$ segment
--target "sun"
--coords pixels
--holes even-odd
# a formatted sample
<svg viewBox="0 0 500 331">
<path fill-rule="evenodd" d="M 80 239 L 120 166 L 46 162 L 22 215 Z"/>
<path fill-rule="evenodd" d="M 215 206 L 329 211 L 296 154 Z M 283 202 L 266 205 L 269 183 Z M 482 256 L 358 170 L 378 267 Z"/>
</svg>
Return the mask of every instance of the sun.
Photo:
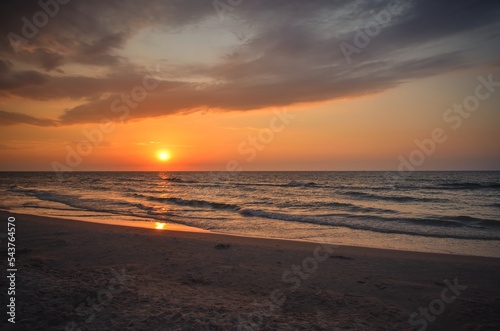
<svg viewBox="0 0 500 331">
<path fill-rule="evenodd" d="M 161 150 L 157 152 L 156 155 L 158 159 L 159 160 L 163 162 L 168 161 L 170 158 L 170 154 L 169 152 L 164 150 Z"/>
</svg>

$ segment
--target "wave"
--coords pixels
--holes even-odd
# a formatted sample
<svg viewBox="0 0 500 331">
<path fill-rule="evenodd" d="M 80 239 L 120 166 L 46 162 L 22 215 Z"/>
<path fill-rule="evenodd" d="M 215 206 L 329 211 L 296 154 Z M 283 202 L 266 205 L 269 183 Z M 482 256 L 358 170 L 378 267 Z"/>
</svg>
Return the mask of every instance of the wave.
<svg viewBox="0 0 500 331">
<path fill-rule="evenodd" d="M 168 176 L 170 177 L 164 177 L 166 178 L 160 177 L 164 180 L 169 182 L 178 183 L 197 183 L 196 181 L 192 180 L 186 180 L 176 177 Z"/>
<path fill-rule="evenodd" d="M 47 209 L 51 210 L 68 211 L 74 211 L 74 207 L 73 209 L 67 208 L 48 206 L 41 206 L 36 204 L 28 203 L 25 203 L 21 205 L 25 208 L 30 208 Z"/>
<path fill-rule="evenodd" d="M 145 211 L 149 214 L 153 213 L 154 208 L 138 203 L 133 203 L 121 200 L 111 199 L 100 199 L 84 198 L 77 195 L 61 194 L 50 191 L 20 188 L 16 186 L 9 189 L 9 191 L 26 194 L 24 195 L 35 197 L 42 201 L 47 201 L 59 203 L 73 208 L 79 210 L 95 212 L 100 212 L 110 214 L 144 217 L 145 216 L 130 210 L 131 209 L 125 210 L 123 208 L 136 208 Z M 62 208 L 55 207 L 51 206 L 50 209 L 63 210 Z"/>
<path fill-rule="evenodd" d="M 444 189 L 461 189 L 466 190 L 485 189 L 496 189 L 500 188 L 500 183 L 478 183 L 466 182 L 460 183 L 462 182 L 457 182 L 455 183 L 444 183 L 440 184 L 439 188 Z"/>
<path fill-rule="evenodd" d="M 444 220 L 448 222 L 455 222 L 464 225 L 464 226 L 481 228 L 490 227 L 499 227 L 500 229 L 500 220 L 484 219 L 470 216 L 460 215 L 458 216 L 443 216 L 439 217 L 439 219 Z"/>
<path fill-rule="evenodd" d="M 262 183 L 243 183 L 237 182 L 235 183 L 226 183 L 236 186 L 258 186 L 275 187 L 280 187 L 284 186 L 284 184 L 280 184 Z"/>
<path fill-rule="evenodd" d="M 309 181 L 303 181 L 293 180 L 287 183 L 272 183 L 250 182 L 243 182 L 221 181 L 200 181 L 183 179 L 178 177 L 168 176 L 170 177 L 161 177 L 162 180 L 172 183 L 181 184 L 196 184 L 202 187 L 231 187 L 235 186 L 254 187 L 319 187 L 326 188 L 329 186 L 322 186 L 315 182 Z"/>
<path fill-rule="evenodd" d="M 194 207 L 197 208 L 209 208 L 219 210 L 240 211 L 246 209 L 243 207 L 238 205 L 204 200 L 192 199 L 185 199 L 177 197 L 156 197 L 139 194 L 134 194 L 134 196 L 144 198 L 150 201 L 154 201 L 164 203 L 172 203 L 177 205 Z M 358 206 L 353 204 L 336 202 L 332 202 L 319 205 L 311 205 L 303 204 L 298 207 L 313 207 L 317 208 L 332 207 L 346 210 L 350 212 L 381 213 L 389 213 L 393 214 L 398 212 L 393 210 Z"/>
<path fill-rule="evenodd" d="M 92 190 L 99 191 L 108 191 L 112 189 L 110 187 L 98 186 L 90 186 L 87 188 Z"/>
<path fill-rule="evenodd" d="M 204 200 L 192 199 L 185 199 L 177 197 L 156 197 L 139 194 L 133 194 L 137 197 L 146 198 L 147 200 L 165 203 L 172 203 L 177 205 L 194 207 L 197 208 L 209 208 L 219 210 L 239 211 L 244 208 L 238 205 Z M 358 206 L 353 204 L 336 202 L 331 202 L 324 204 L 302 204 L 298 207 L 304 207 L 319 208 L 332 207 L 352 212 L 377 213 L 377 214 L 384 213 L 388 213 L 393 214 L 398 212 L 393 210 Z M 283 208 L 287 208 L 284 205 Z"/>
<path fill-rule="evenodd" d="M 472 233 L 463 224 L 450 222 L 443 220 L 407 219 L 367 216 L 356 216 L 348 214 L 336 214 L 334 218 L 323 218 L 311 216 L 305 216 L 275 212 L 271 212 L 258 209 L 242 208 L 238 212 L 244 216 L 251 216 L 279 220 L 330 226 L 336 226 L 381 233 L 388 233 L 414 235 L 421 236 L 443 238 L 472 239 L 493 240 L 500 240 L 500 234 L 497 232 L 496 234 L 489 231 L 475 228 L 476 232 Z M 422 224 L 428 225 L 426 227 L 418 226 Z"/>
<path fill-rule="evenodd" d="M 309 187 L 316 186 L 318 185 L 314 182 L 302 182 L 293 180 L 284 186 L 293 187 Z"/>
<path fill-rule="evenodd" d="M 342 210 L 352 212 L 378 213 L 387 213 L 392 214 L 399 213 L 395 210 L 371 207 L 366 207 L 350 203 L 342 202 L 335 202 L 317 202 L 309 203 L 305 202 L 293 203 L 287 203 L 277 204 L 276 206 L 280 208 L 289 208 L 297 206 L 300 208 L 308 208 L 312 210 L 323 209 L 327 209 Z"/>
<path fill-rule="evenodd" d="M 224 203 L 214 202 L 203 200 L 190 199 L 186 199 L 175 197 L 156 197 L 140 195 L 135 195 L 144 197 L 150 201 L 163 202 L 173 203 L 178 205 L 195 207 L 200 208 L 224 209 L 229 210 L 239 210 L 241 207 L 237 205 Z"/>
<path fill-rule="evenodd" d="M 448 201 L 447 199 L 435 198 L 422 198 L 406 196 L 392 196 L 378 195 L 370 193 L 355 191 L 349 191 L 345 192 L 339 192 L 342 194 L 362 199 L 373 200 L 378 200 L 398 202 L 404 203 L 405 202 L 431 202 L 435 203 L 440 202 L 444 202 Z"/>
<path fill-rule="evenodd" d="M 432 185 L 395 185 L 395 188 L 409 190 L 424 190 L 422 189 L 429 190 L 470 190 L 493 189 L 500 189 L 500 183 L 493 182 L 491 183 L 485 183 L 463 182 L 453 182 L 451 183 L 443 183 Z"/>
<path fill-rule="evenodd" d="M 381 213 L 385 213 L 394 214 L 398 213 L 397 211 L 389 209 L 376 208 L 372 207 L 364 207 L 355 205 L 352 205 L 346 209 L 349 211 L 352 212 L 374 213 L 378 214 Z"/>
<path fill-rule="evenodd" d="M 320 185 L 314 182 L 306 182 L 296 181 L 294 180 L 287 183 L 261 183 L 255 182 L 255 183 L 233 182 L 225 182 L 220 185 L 237 186 L 244 186 L 253 187 L 253 186 L 260 187 L 258 186 L 267 187 L 319 187 Z"/>
<path fill-rule="evenodd" d="M 128 177 L 117 177 L 113 179 L 119 182 L 142 182 L 146 181 L 144 179 L 140 179 Z"/>
<path fill-rule="evenodd" d="M 175 182 L 183 182 L 183 180 L 179 178 L 175 177 L 168 177 L 166 178 L 162 178 L 166 181 Z"/>
</svg>

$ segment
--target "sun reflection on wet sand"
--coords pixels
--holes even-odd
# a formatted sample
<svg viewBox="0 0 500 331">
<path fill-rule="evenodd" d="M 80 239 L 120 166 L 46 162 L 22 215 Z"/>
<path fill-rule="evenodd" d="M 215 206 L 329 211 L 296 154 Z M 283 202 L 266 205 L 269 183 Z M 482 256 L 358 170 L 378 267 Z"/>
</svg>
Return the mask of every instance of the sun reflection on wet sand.
<svg viewBox="0 0 500 331">
<path fill-rule="evenodd" d="M 139 228 L 154 229 L 167 230 L 172 231 L 195 232 L 209 232 L 211 231 L 175 223 L 163 222 L 157 222 L 149 220 L 139 220 L 136 218 L 124 218 L 127 220 L 120 220 L 116 219 L 110 220 L 103 220 L 96 217 L 80 217 L 76 216 L 68 217 L 59 217 L 50 215 L 50 217 L 61 219 L 68 219 L 76 221 L 105 224 L 110 225 L 133 227 Z"/>
<path fill-rule="evenodd" d="M 167 223 L 157 222 L 155 224 L 155 229 L 166 230 L 165 228 L 166 224 Z"/>
</svg>

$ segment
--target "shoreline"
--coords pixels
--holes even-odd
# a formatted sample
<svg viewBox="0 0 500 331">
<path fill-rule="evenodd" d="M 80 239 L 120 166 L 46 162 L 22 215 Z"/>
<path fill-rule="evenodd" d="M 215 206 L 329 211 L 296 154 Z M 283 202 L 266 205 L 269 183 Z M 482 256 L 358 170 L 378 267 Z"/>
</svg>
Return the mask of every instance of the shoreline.
<svg viewBox="0 0 500 331">
<path fill-rule="evenodd" d="M 231 237 L 283 241 L 297 242 L 306 243 L 314 245 L 322 244 L 343 247 L 364 249 L 373 250 L 386 250 L 395 252 L 435 254 L 459 256 L 478 257 L 483 257 L 500 259 L 500 251 L 497 256 L 475 254 L 468 254 L 453 252 L 443 252 L 394 248 L 358 245 L 354 244 L 336 243 L 303 239 L 276 237 L 268 237 L 264 236 L 240 233 L 236 233 L 213 231 L 173 222 L 150 220 L 152 221 L 120 221 L 108 220 L 104 221 L 96 218 L 86 218 L 59 216 L 49 216 L 26 213 L 11 212 L 7 210 L 0 209 L 0 215 L 4 213 L 9 213 L 15 215 L 20 215 L 26 217 L 40 217 L 50 219 L 57 219 L 71 222 L 72 221 L 123 227 L 148 229 L 173 232 L 177 231 L 182 232 L 187 232 L 202 233 L 216 235 L 221 235 Z M 463 239 L 443 238 L 425 237 L 425 239 L 430 241 L 435 240 L 444 240 L 477 241 L 476 239 Z M 157 229 L 155 225 L 159 223 L 165 224 L 165 228 L 161 229 Z M 414 237 L 412 235 L 398 234 L 398 236 Z M 381 236 L 385 235 L 378 233 L 373 235 Z M 421 237 L 415 236 L 421 239 Z"/>
</svg>

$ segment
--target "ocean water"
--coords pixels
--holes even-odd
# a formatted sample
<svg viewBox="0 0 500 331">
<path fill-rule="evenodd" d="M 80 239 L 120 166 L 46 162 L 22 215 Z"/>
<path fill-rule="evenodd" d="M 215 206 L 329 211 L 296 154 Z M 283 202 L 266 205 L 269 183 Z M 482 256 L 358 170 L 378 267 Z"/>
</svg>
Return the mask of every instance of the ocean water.
<svg viewBox="0 0 500 331">
<path fill-rule="evenodd" d="M 415 172 L 393 186 L 384 172 L 112 172 L 84 172 L 66 173 L 62 179 L 50 172 L 27 172 L 7 173 L 0 173 L 0 208 L 23 213 L 90 220 L 118 220 L 131 224 L 138 221 L 167 222 L 192 226 L 216 232 L 397 249 L 488 256 L 500 256 L 500 172 Z"/>
</svg>

